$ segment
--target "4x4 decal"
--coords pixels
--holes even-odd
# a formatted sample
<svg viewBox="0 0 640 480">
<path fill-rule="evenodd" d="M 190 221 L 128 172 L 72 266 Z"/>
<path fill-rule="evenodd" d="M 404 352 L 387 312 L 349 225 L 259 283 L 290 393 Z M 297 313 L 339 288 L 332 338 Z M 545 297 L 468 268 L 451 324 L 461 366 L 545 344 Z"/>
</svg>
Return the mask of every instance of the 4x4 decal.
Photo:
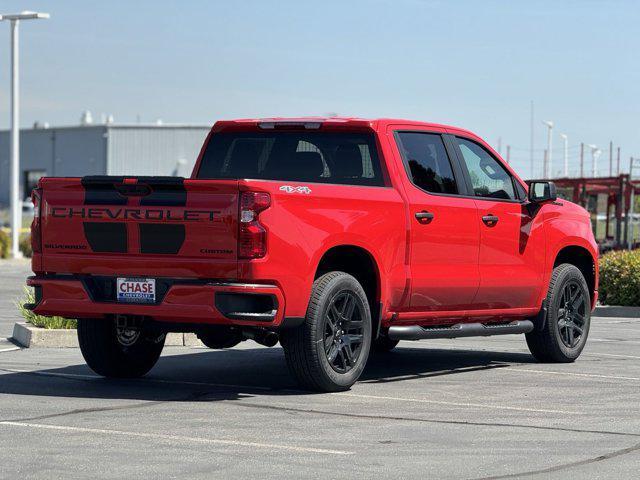
<svg viewBox="0 0 640 480">
<path fill-rule="evenodd" d="M 309 187 L 305 186 L 296 186 L 284 185 L 279 188 L 279 190 L 288 193 L 293 193 L 308 194 L 312 193 L 311 189 Z"/>
</svg>

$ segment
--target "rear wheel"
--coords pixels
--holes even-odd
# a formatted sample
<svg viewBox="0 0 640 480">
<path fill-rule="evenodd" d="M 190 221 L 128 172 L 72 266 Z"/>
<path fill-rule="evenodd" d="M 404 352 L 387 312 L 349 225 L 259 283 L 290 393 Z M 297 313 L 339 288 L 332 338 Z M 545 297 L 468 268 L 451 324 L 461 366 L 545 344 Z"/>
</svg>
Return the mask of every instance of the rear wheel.
<svg viewBox="0 0 640 480">
<path fill-rule="evenodd" d="M 162 351 L 165 339 L 165 334 L 145 326 L 144 323 L 130 324 L 119 322 L 114 319 L 79 319 L 77 331 L 80 349 L 87 364 L 94 372 L 105 377 L 128 378 L 140 377 L 146 374 L 156 363 Z"/>
<path fill-rule="evenodd" d="M 314 283 L 304 324 L 294 329 L 282 331 L 281 340 L 289 369 L 300 385 L 311 390 L 324 391 L 339 391 L 349 389 L 361 375 L 368 358 L 371 341 L 371 315 L 366 295 L 360 283 L 352 276 L 343 272 L 330 272 L 318 278 Z"/>
<path fill-rule="evenodd" d="M 558 363 L 574 361 L 578 358 L 586 343 L 589 331 L 591 307 L 589 289 L 583 276 L 578 268 L 570 264 L 562 264 L 554 268 L 546 300 L 547 310 L 544 328 L 526 334 L 526 341 L 531 353 L 538 361 Z"/>
</svg>

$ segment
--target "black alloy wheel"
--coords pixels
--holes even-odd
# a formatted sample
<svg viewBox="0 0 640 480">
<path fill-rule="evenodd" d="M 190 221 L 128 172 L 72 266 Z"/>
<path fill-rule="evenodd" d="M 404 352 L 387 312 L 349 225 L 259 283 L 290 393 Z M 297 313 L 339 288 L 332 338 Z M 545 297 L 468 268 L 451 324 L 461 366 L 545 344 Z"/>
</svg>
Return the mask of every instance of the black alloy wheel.
<svg viewBox="0 0 640 480">
<path fill-rule="evenodd" d="M 339 373 L 345 373 L 351 370 L 356 363 L 362 349 L 363 341 L 363 313 L 353 293 L 349 291 L 342 291 L 335 295 L 332 300 L 325 316 L 324 342 L 325 352 L 329 363 L 334 370 Z"/>
<path fill-rule="evenodd" d="M 588 307 L 587 300 L 584 295 L 581 287 L 577 281 L 570 281 L 565 284 L 560 302 L 561 307 L 558 310 L 558 327 L 561 339 L 564 345 L 570 348 L 574 348 L 580 341 L 583 334 L 586 321 L 586 311 Z"/>
</svg>

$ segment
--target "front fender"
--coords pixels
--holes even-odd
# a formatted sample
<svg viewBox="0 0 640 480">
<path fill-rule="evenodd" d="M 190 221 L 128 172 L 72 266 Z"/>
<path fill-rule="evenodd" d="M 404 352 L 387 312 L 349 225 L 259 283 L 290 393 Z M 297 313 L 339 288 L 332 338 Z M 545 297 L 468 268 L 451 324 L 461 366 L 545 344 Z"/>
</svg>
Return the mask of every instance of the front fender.
<svg viewBox="0 0 640 480">
<path fill-rule="evenodd" d="M 595 267 L 594 275 L 595 285 L 595 294 L 592 300 L 592 308 L 594 307 L 597 297 L 598 273 L 598 247 L 592 231 L 590 220 L 587 211 L 567 201 L 564 205 L 569 208 L 564 209 L 560 207 L 545 213 L 545 232 L 547 237 L 546 260 L 545 264 L 544 283 L 545 287 L 542 291 L 539 301 L 541 305 L 547 293 L 555 261 L 562 250 L 567 247 L 581 247 L 590 254 Z"/>
</svg>

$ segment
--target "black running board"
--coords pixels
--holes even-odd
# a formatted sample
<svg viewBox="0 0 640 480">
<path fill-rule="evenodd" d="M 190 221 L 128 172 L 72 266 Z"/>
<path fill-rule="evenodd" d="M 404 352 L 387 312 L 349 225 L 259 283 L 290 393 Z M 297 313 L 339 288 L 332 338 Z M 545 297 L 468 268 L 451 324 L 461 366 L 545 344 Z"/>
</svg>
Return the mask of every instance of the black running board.
<svg viewBox="0 0 640 480">
<path fill-rule="evenodd" d="M 395 340 L 409 340 L 432 339 L 498 335 L 527 333 L 532 331 L 534 327 L 533 323 L 528 320 L 521 320 L 503 324 L 463 323 L 445 327 L 397 326 L 390 326 L 388 333 L 388 338 Z"/>
</svg>

